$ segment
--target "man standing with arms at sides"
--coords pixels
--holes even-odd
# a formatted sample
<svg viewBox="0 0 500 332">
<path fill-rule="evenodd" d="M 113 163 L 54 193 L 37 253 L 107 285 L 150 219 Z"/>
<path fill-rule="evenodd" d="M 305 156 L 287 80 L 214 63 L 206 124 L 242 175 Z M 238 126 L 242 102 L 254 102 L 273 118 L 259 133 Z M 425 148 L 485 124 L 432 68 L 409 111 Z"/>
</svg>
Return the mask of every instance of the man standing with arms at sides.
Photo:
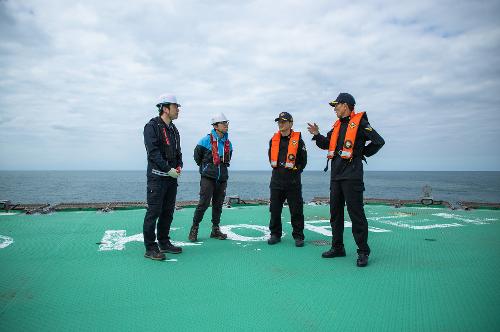
<svg viewBox="0 0 500 332">
<path fill-rule="evenodd" d="M 177 179 L 180 175 L 183 166 L 179 132 L 172 121 L 178 118 L 180 105 L 174 95 L 165 94 L 160 96 L 157 104 L 159 116 L 151 119 L 144 127 L 144 141 L 146 149 L 148 165 L 147 170 L 147 208 L 143 228 L 144 242 L 146 249 L 145 257 L 155 260 L 162 260 L 166 259 L 165 252 L 177 254 L 182 253 L 182 248 L 173 245 L 170 241 L 169 233 L 174 213 L 178 183 Z M 155 241 L 155 228 L 157 237 Z"/>
<path fill-rule="evenodd" d="M 270 209 L 271 217 L 269 227 L 271 235 L 268 241 L 268 245 L 273 245 L 281 241 L 282 231 L 281 215 L 284 202 L 287 199 L 291 215 L 292 233 L 296 247 L 304 247 L 304 222 L 301 178 L 301 174 L 307 163 L 307 152 L 300 132 L 296 132 L 291 129 L 293 125 L 293 118 L 288 112 L 282 112 L 275 120 L 278 124 L 279 130 L 270 140 L 268 153 L 270 163 L 273 169 L 270 185 Z"/>
<path fill-rule="evenodd" d="M 333 124 L 333 129 L 328 132 L 326 137 L 320 134 L 317 124 L 308 124 L 308 131 L 312 134 L 317 146 L 322 149 L 328 150 L 326 172 L 328 168 L 328 163 L 331 159 L 330 204 L 332 235 L 332 248 L 322 254 L 322 258 L 346 257 L 343 240 L 344 222 L 344 205 L 347 204 L 347 208 L 352 224 L 352 232 L 358 248 L 357 267 L 365 267 L 368 263 L 368 258 L 370 251 L 368 244 L 368 225 L 363 206 L 363 196 L 364 186 L 362 161 L 376 153 L 385 143 L 382 137 L 370 126 L 365 112 L 354 113 L 355 100 L 353 96 L 348 93 L 340 93 L 336 99 L 329 103 L 335 110 L 338 120 Z M 367 146 L 366 141 L 371 141 Z"/>
<path fill-rule="evenodd" d="M 212 229 L 210 237 L 225 241 L 227 234 L 222 233 L 219 226 L 222 212 L 222 206 L 225 198 L 228 176 L 228 169 L 232 155 L 232 145 L 228 137 L 228 129 L 229 121 L 223 113 L 214 116 L 211 120 L 213 128 L 211 132 L 200 140 L 194 151 L 194 160 L 199 167 L 199 171 L 201 176 L 200 185 L 200 199 L 195 211 L 193 219 L 193 223 L 188 237 L 190 242 L 196 242 L 198 235 L 199 225 L 203 218 L 205 212 L 212 201 Z"/>
</svg>

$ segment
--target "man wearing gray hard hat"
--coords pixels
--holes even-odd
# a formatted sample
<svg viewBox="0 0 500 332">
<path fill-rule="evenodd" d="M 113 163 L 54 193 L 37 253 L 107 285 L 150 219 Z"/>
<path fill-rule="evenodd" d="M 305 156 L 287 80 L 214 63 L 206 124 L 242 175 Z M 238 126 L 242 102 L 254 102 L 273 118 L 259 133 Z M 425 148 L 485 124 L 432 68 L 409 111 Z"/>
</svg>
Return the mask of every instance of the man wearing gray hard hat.
<svg viewBox="0 0 500 332">
<path fill-rule="evenodd" d="M 148 165 L 147 170 L 147 210 L 145 215 L 143 228 L 144 242 L 146 249 L 145 257 L 155 260 L 162 260 L 166 259 L 165 252 L 177 254 L 182 253 L 182 248 L 173 245 L 170 240 L 169 234 L 175 208 L 177 189 L 177 179 L 180 175 L 183 166 L 179 132 L 172 121 L 178 118 L 180 105 L 174 95 L 166 94 L 160 96 L 156 105 L 160 116 L 151 119 L 144 127 L 144 141 L 146 149 Z"/>
<path fill-rule="evenodd" d="M 222 112 L 212 117 L 211 122 L 213 127 L 212 131 L 201 139 L 195 148 L 194 153 L 194 159 L 199 168 L 199 172 L 201 176 L 200 183 L 200 199 L 195 211 L 193 219 L 193 223 L 188 237 L 191 242 L 196 242 L 198 238 L 199 225 L 203 218 L 204 214 L 212 201 L 212 230 L 210 237 L 222 240 L 226 239 L 227 235 L 221 232 L 219 225 L 222 212 L 222 206 L 225 198 L 228 176 L 228 169 L 232 155 L 232 145 L 228 137 L 228 129 L 229 121 Z"/>
</svg>

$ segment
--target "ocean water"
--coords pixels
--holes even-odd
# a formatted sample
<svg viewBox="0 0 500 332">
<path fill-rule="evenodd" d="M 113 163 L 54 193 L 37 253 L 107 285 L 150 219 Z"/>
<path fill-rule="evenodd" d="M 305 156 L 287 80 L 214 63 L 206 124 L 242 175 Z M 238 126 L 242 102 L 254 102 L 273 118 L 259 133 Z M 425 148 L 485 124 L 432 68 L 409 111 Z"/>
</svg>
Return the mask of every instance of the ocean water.
<svg viewBox="0 0 500 332">
<path fill-rule="evenodd" d="M 146 201 L 146 180 L 145 171 L 0 171 L 0 200 L 9 200 L 14 203 L 44 203 L 83 202 Z M 365 171 L 365 197 L 370 198 L 405 199 L 421 199 L 423 186 L 427 185 L 431 186 L 434 199 L 452 202 L 468 201 L 500 203 L 500 172 L 413 172 Z M 231 171 L 226 195 L 237 195 L 243 199 L 268 198 L 271 171 Z M 304 171 L 302 178 L 304 200 L 309 201 L 315 197 L 328 197 L 330 174 L 319 171 Z M 198 199 L 200 177 L 197 171 L 185 171 L 180 179 L 177 200 L 181 201 Z"/>
</svg>

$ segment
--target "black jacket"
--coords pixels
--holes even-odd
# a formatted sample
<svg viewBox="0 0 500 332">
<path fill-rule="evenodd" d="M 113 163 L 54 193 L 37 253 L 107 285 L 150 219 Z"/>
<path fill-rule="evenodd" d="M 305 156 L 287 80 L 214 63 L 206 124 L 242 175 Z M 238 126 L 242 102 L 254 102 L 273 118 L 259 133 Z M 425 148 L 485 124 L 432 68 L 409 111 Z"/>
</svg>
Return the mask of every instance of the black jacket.
<svg viewBox="0 0 500 332">
<path fill-rule="evenodd" d="M 215 179 L 219 182 L 223 182 L 228 180 L 228 169 L 233 151 L 231 142 L 229 142 L 229 154 L 224 153 L 224 144 L 228 138 L 227 132 L 222 138 L 219 138 L 214 130 L 211 131 L 212 135 L 217 138 L 219 155 L 221 163 L 217 167 L 213 162 L 212 147 L 209 134 L 203 137 L 195 147 L 193 156 L 196 163 L 199 167 L 199 171 L 202 177 Z"/>
<path fill-rule="evenodd" d="M 302 139 L 302 134 L 299 140 L 299 145 L 298 147 L 295 165 L 295 169 L 288 169 L 284 167 L 286 160 L 290 136 L 281 137 L 278 155 L 278 167 L 273 168 L 270 184 L 270 189 L 277 189 L 286 190 L 290 188 L 301 187 L 301 174 L 307 164 L 307 152 L 304 141 Z M 269 142 L 268 157 L 271 162 L 271 152 L 272 138 Z"/>
<path fill-rule="evenodd" d="M 353 155 L 352 160 L 346 159 L 342 159 L 337 152 L 331 162 L 331 180 L 359 180 L 363 181 L 363 166 L 362 161 L 378 152 L 385 143 L 384 139 L 370 126 L 366 113 L 365 113 L 362 118 L 357 132 L 353 149 Z M 316 145 L 321 149 L 328 150 L 333 129 L 328 132 L 326 137 L 320 134 L 314 136 L 312 139 L 316 141 Z M 337 144 L 336 151 L 341 151 L 350 117 L 340 119 L 341 124 Z M 366 146 L 367 140 L 371 142 Z"/>
<path fill-rule="evenodd" d="M 146 148 L 148 164 L 147 171 L 147 177 L 158 177 L 158 175 L 153 174 L 153 170 L 159 171 L 164 173 L 168 172 L 171 168 L 183 167 L 182 156 L 180 144 L 180 136 L 176 126 L 172 123 L 168 125 L 159 117 L 154 117 L 144 126 L 144 143 Z M 168 140 L 165 138 L 164 133 L 166 133 Z"/>
</svg>

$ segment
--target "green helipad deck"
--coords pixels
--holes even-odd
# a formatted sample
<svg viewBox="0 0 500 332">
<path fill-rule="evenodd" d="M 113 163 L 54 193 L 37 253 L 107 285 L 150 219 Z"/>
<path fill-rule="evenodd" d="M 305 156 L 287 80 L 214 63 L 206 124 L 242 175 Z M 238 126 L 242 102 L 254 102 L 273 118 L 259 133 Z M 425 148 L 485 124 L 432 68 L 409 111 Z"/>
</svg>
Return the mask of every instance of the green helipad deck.
<svg viewBox="0 0 500 332">
<path fill-rule="evenodd" d="M 108 213 L 89 211 L 58 212 L 45 215 L 29 215 L 18 213 L 0 213 L 0 331 L 147 331 L 368 331 L 500 331 L 500 210 L 483 209 L 468 211 L 428 207 L 394 207 L 383 205 L 366 205 L 370 228 L 369 241 L 372 251 L 368 268 L 355 267 L 356 252 L 350 228 L 345 228 L 346 258 L 322 259 L 320 254 L 330 246 L 329 206 L 308 204 L 305 208 L 306 224 L 306 247 L 294 248 L 287 209 L 283 215 L 285 236 L 280 244 L 271 247 L 265 242 L 269 217 L 268 206 L 234 207 L 223 211 L 222 223 L 230 238 L 225 241 L 208 239 L 210 208 L 200 228 L 200 243 L 188 243 L 187 238 L 194 208 L 176 210 L 171 237 L 185 247 L 182 255 L 168 255 L 169 260 L 161 262 L 145 259 L 142 238 L 143 209 L 119 210 Z"/>
</svg>

